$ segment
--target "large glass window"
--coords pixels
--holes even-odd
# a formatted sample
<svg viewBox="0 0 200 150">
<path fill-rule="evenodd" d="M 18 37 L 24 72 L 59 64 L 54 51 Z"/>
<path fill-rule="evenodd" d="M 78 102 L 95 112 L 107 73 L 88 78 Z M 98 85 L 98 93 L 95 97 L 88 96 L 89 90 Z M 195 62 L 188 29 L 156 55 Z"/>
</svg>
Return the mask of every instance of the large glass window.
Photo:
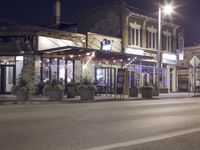
<svg viewBox="0 0 200 150">
<path fill-rule="evenodd" d="M 58 80 L 58 60 L 56 57 L 55 59 L 51 59 L 51 80 Z"/>
<path fill-rule="evenodd" d="M 64 59 L 53 58 L 49 59 L 47 58 L 43 58 L 42 65 L 42 80 L 45 82 L 51 80 L 56 80 L 63 84 L 63 85 L 67 82 L 69 82 L 73 80 L 74 78 L 74 68 L 73 61 L 68 61 Z"/>
<path fill-rule="evenodd" d="M 42 64 L 42 76 L 43 78 L 42 79 L 44 82 L 49 81 L 50 76 L 49 65 L 50 60 L 48 58 L 44 58 Z"/>
<path fill-rule="evenodd" d="M 19 83 L 19 79 L 20 79 L 23 66 L 23 56 L 17 56 L 16 59 L 16 83 Z"/>
<path fill-rule="evenodd" d="M 66 72 L 65 67 L 65 60 L 64 59 L 60 59 L 59 62 L 59 82 L 63 84 L 65 83 L 65 70 Z"/>
<path fill-rule="evenodd" d="M 73 80 L 73 69 L 74 71 L 73 65 L 73 61 L 67 61 L 67 82 L 69 82 Z"/>
</svg>

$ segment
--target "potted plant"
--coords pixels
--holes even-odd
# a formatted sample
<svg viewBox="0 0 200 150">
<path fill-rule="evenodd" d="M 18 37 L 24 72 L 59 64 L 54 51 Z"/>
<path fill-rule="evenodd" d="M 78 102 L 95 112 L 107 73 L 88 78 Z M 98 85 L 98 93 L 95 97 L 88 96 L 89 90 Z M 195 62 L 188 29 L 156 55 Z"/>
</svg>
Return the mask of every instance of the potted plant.
<svg viewBox="0 0 200 150">
<path fill-rule="evenodd" d="M 14 96 L 15 94 L 17 98 L 17 100 L 28 100 L 30 96 L 30 91 L 27 85 L 27 83 L 24 79 L 20 78 L 19 80 L 19 84 L 16 85 L 12 87 L 11 92 Z"/>
<path fill-rule="evenodd" d="M 154 87 L 153 96 L 159 96 L 159 88 L 157 84 L 156 84 L 152 87 Z"/>
<path fill-rule="evenodd" d="M 64 86 L 56 81 L 57 80 L 52 80 L 51 82 L 47 82 L 44 87 L 43 90 L 43 94 L 48 97 L 50 101 L 62 100 L 63 99 L 64 91 Z"/>
<path fill-rule="evenodd" d="M 138 89 L 135 85 L 134 87 L 129 88 L 129 97 L 138 97 Z"/>
<path fill-rule="evenodd" d="M 66 87 L 67 89 L 66 88 L 67 98 L 75 98 L 76 92 L 75 88 L 76 90 L 74 81 L 72 81 L 68 83 Z"/>
<path fill-rule="evenodd" d="M 141 95 L 143 100 L 144 99 L 152 99 L 153 98 L 153 94 L 154 88 L 151 86 L 142 86 L 140 89 Z"/>
<path fill-rule="evenodd" d="M 86 77 L 82 79 L 81 80 L 78 86 L 77 87 L 77 92 L 79 93 L 81 100 L 94 100 L 94 96 L 96 91 L 97 91 L 97 89 L 96 85 L 92 82 L 91 81 L 91 80 Z"/>
<path fill-rule="evenodd" d="M 45 85 L 46 84 L 42 81 L 38 83 L 35 87 L 35 95 L 43 95 L 43 89 Z"/>
</svg>

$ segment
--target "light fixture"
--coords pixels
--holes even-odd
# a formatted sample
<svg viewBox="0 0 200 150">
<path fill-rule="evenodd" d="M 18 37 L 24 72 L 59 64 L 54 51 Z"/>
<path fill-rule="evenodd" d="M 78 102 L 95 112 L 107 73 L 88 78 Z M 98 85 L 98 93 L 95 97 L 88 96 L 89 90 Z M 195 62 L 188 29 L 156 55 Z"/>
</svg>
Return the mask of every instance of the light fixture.
<svg viewBox="0 0 200 150">
<path fill-rule="evenodd" d="M 164 6 L 163 7 L 163 12 L 168 15 L 172 13 L 173 13 L 174 8 L 173 8 L 172 4 L 168 4 Z"/>
</svg>

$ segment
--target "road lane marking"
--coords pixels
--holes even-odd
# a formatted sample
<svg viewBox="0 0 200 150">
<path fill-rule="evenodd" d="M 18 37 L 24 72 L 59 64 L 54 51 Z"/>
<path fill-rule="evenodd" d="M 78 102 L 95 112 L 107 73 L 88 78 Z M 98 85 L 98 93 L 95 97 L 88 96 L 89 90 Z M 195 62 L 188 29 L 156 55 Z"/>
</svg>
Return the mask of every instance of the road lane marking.
<svg viewBox="0 0 200 150">
<path fill-rule="evenodd" d="M 149 137 L 133 140 L 126 141 L 124 142 L 116 143 L 108 145 L 86 149 L 87 150 L 108 150 L 110 149 L 124 147 L 131 146 L 139 144 L 161 140 L 174 137 L 188 134 L 198 132 L 200 131 L 200 127 L 196 127 L 198 128 L 194 128 L 183 130 L 177 131 L 168 133 L 155 136 Z"/>
</svg>

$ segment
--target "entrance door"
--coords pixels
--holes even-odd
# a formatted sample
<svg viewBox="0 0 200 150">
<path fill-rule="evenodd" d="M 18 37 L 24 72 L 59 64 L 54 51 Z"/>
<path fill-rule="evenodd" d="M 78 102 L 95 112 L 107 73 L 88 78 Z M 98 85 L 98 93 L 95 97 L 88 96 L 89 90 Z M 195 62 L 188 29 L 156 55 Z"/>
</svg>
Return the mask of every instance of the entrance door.
<svg viewBox="0 0 200 150">
<path fill-rule="evenodd" d="M 145 84 L 149 84 L 149 73 L 141 73 L 141 78 L 142 84 L 144 87 Z"/>
<path fill-rule="evenodd" d="M 4 94 L 12 92 L 11 91 L 11 89 L 14 84 L 15 78 L 15 72 L 14 74 L 15 66 L 13 65 L 0 65 L 0 94 Z"/>
<path fill-rule="evenodd" d="M 103 67 L 99 67 L 95 69 L 95 74 L 96 74 L 95 76 L 98 88 L 98 92 L 101 94 L 114 94 L 115 90 L 116 73 L 116 69 L 115 68 Z"/>
</svg>

